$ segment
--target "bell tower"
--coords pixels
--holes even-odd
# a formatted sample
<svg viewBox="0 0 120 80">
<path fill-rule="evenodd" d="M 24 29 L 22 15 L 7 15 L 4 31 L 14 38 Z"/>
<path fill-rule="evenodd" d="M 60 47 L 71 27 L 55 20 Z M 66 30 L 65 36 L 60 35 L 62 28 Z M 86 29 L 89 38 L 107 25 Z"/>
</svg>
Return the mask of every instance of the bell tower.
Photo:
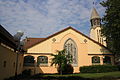
<svg viewBox="0 0 120 80">
<path fill-rule="evenodd" d="M 104 39 L 101 35 L 101 19 L 96 9 L 94 8 L 93 7 L 92 12 L 90 19 L 91 25 L 90 34 L 90 38 L 91 38 L 96 41 L 104 45 L 105 47 L 106 45 L 105 37 Z"/>
</svg>

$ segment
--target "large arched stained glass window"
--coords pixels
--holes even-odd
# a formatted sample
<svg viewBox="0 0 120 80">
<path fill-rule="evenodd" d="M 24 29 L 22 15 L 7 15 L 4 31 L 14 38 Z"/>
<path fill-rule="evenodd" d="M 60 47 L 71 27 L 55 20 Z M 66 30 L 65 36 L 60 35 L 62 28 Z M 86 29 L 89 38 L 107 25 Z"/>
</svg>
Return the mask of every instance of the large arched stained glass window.
<svg viewBox="0 0 120 80">
<path fill-rule="evenodd" d="M 68 54 L 72 55 L 73 61 L 72 65 L 73 63 L 73 65 L 77 64 L 77 47 L 75 42 L 70 38 L 65 42 L 64 47 L 65 51 L 66 49 L 66 53 L 64 54 Z"/>
<path fill-rule="evenodd" d="M 38 56 L 37 59 L 37 64 L 40 65 L 48 65 L 48 57 L 46 56 Z"/>
</svg>

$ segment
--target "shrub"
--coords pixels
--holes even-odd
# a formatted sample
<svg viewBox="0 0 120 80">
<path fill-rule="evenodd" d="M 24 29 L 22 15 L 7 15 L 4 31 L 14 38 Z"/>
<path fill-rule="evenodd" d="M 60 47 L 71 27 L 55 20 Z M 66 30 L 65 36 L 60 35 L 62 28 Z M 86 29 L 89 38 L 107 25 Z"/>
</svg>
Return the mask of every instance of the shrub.
<svg viewBox="0 0 120 80">
<path fill-rule="evenodd" d="M 28 76 L 21 74 L 20 74 L 16 76 L 12 76 L 8 78 L 4 79 L 5 80 L 20 80 L 28 77 Z"/>
<path fill-rule="evenodd" d="M 118 65 L 118 68 L 120 72 L 120 65 Z"/>
<path fill-rule="evenodd" d="M 84 66 L 79 68 L 81 69 L 79 69 L 81 73 L 98 73 L 109 72 L 118 71 L 120 69 L 116 66 L 110 65 L 94 65 L 90 66 Z"/>
<path fill-rule="evenodd" d="M 62 74 L 72 74 L 74 70 L 72 65 L 70 64 L 65 64 L 67 65 L 62 65 Z M 57 70 L 60 75 L 60 67 L 58 67 Z"/>
<path fill-rule="evenodd" d="M 24 75 L 29 76 L 31 75 L 31 69 L 27 69 L 29 70 L 25 70 L 21 73 Z"/>
</svg>

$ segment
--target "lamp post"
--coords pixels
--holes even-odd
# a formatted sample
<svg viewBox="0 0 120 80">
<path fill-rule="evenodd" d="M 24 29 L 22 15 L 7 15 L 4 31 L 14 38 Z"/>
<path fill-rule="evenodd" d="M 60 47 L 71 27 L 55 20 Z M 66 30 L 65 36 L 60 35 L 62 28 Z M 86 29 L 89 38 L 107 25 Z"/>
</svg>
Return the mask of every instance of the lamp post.
<svg viewBox="0 0 120 80">
<path fill-rule="evenodd" d="M 20 41 L 22 36 L 24 35 L 24 32 L 20 31 L 19 31 L 14 35 L 14 39 L 16 43 L 17 48 L 16 61 L 15 76 L 17 76 L 18 66 L 18 54 L 22 51 L 22 47 L 24 44 L 24 42 L 22 41 Z"/>
</svg>

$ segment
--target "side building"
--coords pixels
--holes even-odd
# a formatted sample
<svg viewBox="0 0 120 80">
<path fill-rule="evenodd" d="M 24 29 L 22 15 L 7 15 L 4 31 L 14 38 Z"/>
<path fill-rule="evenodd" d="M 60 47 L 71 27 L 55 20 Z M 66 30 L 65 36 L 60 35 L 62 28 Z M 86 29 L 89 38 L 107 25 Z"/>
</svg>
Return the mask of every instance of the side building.
<svg viewBox="0 0 120 80">
<path fill-rule="evenodd" d="M 23 54 L 17 54 L 18 52 L 17 51 L 17 47 L 14 39 L 12 35 L 5 29 L 0 25 L 0 80 L 3 80 L 10 77 L 15 76 L 16 73 L 17 75 L 22 73 L 23 63 Z"/>
</svg>

